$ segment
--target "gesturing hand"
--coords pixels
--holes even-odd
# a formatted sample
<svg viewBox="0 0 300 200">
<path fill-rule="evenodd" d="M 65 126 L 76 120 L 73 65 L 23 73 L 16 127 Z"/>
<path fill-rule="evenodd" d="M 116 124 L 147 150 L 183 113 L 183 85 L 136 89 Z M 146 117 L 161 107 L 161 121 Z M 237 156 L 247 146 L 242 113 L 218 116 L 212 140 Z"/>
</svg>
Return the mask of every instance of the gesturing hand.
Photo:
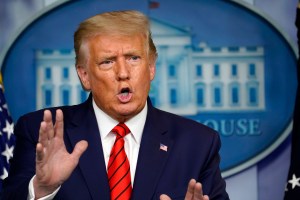
<svg viewBox="0 0 300 200">
<path fill-rule="evenodd" d="M 201 183 L 197 182 L 196 181 L 195 179 L 191 179 L 188 185 L 188 187 L 185 198 L 184 200 L 209 200 L 209 197 L 207 195 L 203 195 L 202 187 Z M 171 200 L 171 198 L 165 194 L 163 194 L 160 196 L 160 200 Z"/>
<path fill-rule="evenodd" d="M 86 141 L 81 141 L 77 143 L 72 153 L 71 154 L 66 150 L 63 137 L 64 132 L 63 125 L 63 113 L 59 108 L 56 112 L 56 117 L 55 124 L 53 124 L 51 112 L 48 110 L 44 110 L 44 117 L 41 123 L 39 131 L 39 141 L 36 147 L 36 176 L 33 182 L 35 193 L 35 197 L 38 198 L 45 196 L 55 191 L 71 174 L 77 165 L 80 157 L 85 150 L 86 150 L 88 145 Z"/>
</svg>

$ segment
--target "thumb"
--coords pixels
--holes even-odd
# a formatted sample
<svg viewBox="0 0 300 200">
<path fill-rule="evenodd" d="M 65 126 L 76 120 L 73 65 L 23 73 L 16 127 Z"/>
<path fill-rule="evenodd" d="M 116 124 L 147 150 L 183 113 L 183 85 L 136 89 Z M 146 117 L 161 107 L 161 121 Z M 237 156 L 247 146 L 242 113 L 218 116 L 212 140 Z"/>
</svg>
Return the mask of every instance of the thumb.
<svg viewBox="0 0 300 200">
<path fill-rule="evenodd" d="M 160 200 L 171 200 L 171 199 L 168 195 L 164 194 L 163 194 L 161 195 L 160 196 Z"/>
<path fill-rule="evenodd" d="M 72 155 L 75 159 L 79 159 L 81 156 L 86 150 L 88 146 L 88 145 L 87 141 L 83 140 L 82 140 L 76 144 L 74 149 L 72 153 Z"/>
</svg>

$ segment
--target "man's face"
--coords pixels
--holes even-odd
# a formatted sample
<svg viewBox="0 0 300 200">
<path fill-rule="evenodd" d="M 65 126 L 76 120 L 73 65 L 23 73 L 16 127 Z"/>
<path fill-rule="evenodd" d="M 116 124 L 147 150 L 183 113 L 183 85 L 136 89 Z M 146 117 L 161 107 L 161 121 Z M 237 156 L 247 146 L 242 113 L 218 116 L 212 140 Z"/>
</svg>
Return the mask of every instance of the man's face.
<svg viewBox="0 0 300 200">
<path fill-rule="evenodd" d="M 100 35 L 89 39 L 82 48 L 85 55 L 85 62 L 84 66 L 77 66 L 77 71 L 84 87 L 92 92 L 95 101 L 98 107 L 113 118 L 119 121 L 124 121 L 134 116 L 142 110 L 146 102 L 150 87 L 150 83 L 153 79 L 155 74 L 155 62 L 149 59 L 145 38 L 141 33 L 140 35 L 126 36 L 118 36 Z"/>
</svg>

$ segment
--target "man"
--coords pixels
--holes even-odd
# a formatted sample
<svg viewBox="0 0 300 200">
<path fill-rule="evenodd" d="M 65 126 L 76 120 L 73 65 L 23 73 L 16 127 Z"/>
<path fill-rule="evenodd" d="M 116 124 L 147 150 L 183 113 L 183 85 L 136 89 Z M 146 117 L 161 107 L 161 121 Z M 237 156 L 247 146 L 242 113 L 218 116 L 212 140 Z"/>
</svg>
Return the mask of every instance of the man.
<svg viewBox="0 0 300 200">
<path fill-rule="evenodd" d="M 117 11 L 97 15 L 81 23 L 74 36 L 74 44 L 76 55 L 76 69 L 83 88 L 91 92 L 87 102 L 74 106 L 67 106 L 34 112 L 21 117 L 15 127 L 17 142 L 11 165 L 9 177 L 5 180 L 4 193 L 4 199 L 86 199 L 160 199 L 164 200 L 171 199 L 218 200 L 229 199 L 225 189 L 225 183 L 221 176 L 219 168 L 219 154 L 220 142 L 218 134 L 211 129 L 198 123 L 157 109 L 152 106 L 148 96 L 150 84 L 155 75 L 156 49 L 151 37 L 148 18 L 141 13 L 136 11 Z"/>
</svg>

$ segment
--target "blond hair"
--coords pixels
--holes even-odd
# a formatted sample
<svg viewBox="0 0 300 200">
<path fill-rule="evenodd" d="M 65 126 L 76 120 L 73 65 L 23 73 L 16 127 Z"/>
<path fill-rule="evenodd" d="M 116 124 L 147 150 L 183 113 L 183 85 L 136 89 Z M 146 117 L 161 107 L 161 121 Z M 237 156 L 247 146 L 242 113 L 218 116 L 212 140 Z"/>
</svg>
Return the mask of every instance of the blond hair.
<svg viewBox="0 0 300 200">
<path fill-rule="evenodd" d="M 146 38 L 147 43 L 146 47 L 149 54 L 150 58 L 155 60 L 157 56 L 157 52 L 151 36 L 150 25 L 149 19 L 142 13 L 137 11 L 131 10 L 125 11 L 115 11 L 102 13 L 89 18 L 81 23 L 78 28 L 74 35 L 74 46 L 76 57 L 76 67 L 80 59 L 80 49 L 83 44 L 86 40 L 90 38 L 101 34 L 105 35 L 106 34 L 113 35 L 111 34 L 120 35 L 126 35 L 143 34 Z"/>
</svg>

